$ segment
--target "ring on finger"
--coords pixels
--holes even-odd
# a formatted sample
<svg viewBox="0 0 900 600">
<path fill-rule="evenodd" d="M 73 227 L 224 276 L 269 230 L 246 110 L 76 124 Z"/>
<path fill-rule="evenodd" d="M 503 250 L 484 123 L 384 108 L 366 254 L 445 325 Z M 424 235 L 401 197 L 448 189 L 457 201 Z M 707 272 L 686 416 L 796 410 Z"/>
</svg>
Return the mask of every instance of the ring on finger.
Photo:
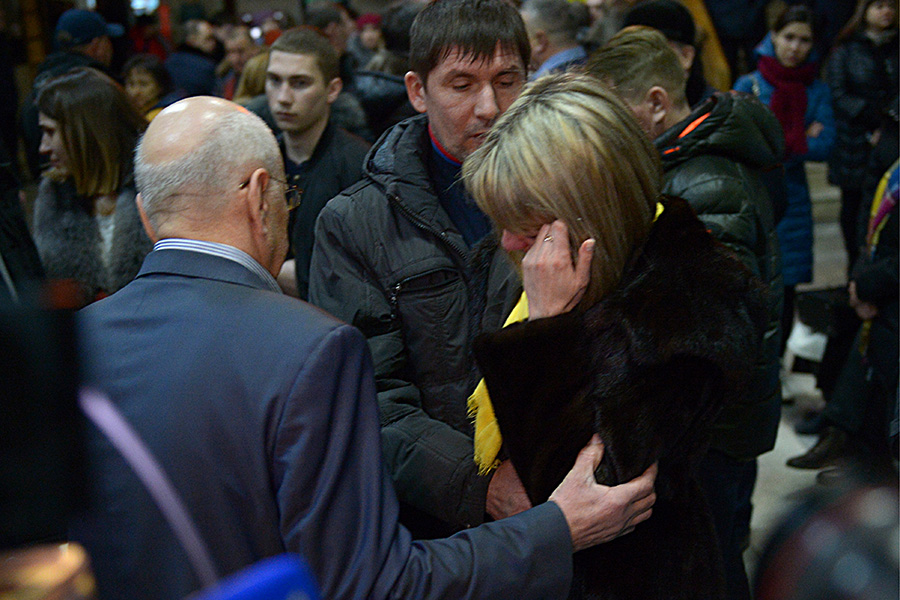
<svg viewBox="0 0 900 600">
<path fill-rule="evenodd" d="M 544 243 L 545 242 L 547 242 L 552 243 L 554 238 L 553 237 L 552 235 L 548 234 L 543 238 Z"/>
</svg>

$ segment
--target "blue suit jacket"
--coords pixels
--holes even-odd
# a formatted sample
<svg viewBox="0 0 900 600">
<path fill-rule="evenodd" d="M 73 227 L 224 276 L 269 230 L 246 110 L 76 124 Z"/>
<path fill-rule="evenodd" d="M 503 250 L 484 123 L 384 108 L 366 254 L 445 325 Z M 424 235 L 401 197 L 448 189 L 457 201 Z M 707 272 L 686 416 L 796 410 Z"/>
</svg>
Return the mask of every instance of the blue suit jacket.
<svg viewBox="0 0 900 600">
<path fill-rule="evenodd" d="M 257 276 L 231 260 L 189 251 L 167 249 L 150 252 L 137 278 L 116 294 L 81 311 L 79 320 L 88 382 L 107 393 L 154 452 L 193 516 L 221 574 L 231 573 L 262 558 L 287 551 L 300 553 L 309 560 L 325 598 L 565 598 L 571 579 L 571 544 L 563 513 L 551 502 L 515 517 L 461 533 L 447 540 L 415 543 L 397 521 L 398 504 L 382 463 L 378 418 L 371 361 L 363 335 L 351 327 L 300 301 L 266 290 Z M 90 551 L 102 598 L 180 598 L 199 587 L 184 554 L 141 482 L 97 430 L 90 428 L 91 509 L 73 525 L 72 536 Z"/>
</svg>

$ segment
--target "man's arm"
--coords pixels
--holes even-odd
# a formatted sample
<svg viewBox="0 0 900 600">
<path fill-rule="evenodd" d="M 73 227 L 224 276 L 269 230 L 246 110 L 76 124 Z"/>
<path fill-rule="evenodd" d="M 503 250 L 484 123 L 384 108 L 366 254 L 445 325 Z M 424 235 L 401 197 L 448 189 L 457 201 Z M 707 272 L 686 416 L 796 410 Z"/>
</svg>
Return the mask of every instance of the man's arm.
<svg viewBox="0 0 900 600">
<path fill-rule="evenodd" d="M 369 240 L 370 231 L 355 231 L 346 215 L 351 199 L 339 196 L 323 209 L 317 222 L 310 274 L 310 302 L 360 329 L 367 339 L 373 357 L 385 461 L 400 499 L 457 529 L 473 526 L 483 522 L 489 477 L 479 476 L 473 458 L 473 443 L 471 438 L 427 414 L 422 407 L 419 390 L 410 379 L 406 345 L 399 323 L 394 319 L 387 295 L 366 267 L 366 254 L 378 252 L 376 241 Z"/>
<path fill-rule="evenodd" d="M 398 504 L 382 464 L 371 365 L 361 334 L 352 328 L 341 325 L 323 337 L 300 368 L 281 412 L 271 454 L 273 483 L 281 516 L 281 528 L 286 550 L 302 554 L 312 566 L 324 598 L 367 598 L 454 599 L 512 597 L 527 599 L 565 598 L 572 578 L 571 552 L 620 536 L 651 515 L 655 467 L 633 482 L 612 488 L 596 484 L 592 474 L 603 453 L 596 439 L 578 456 L 575 466 L 547 503 L 516 516 L 468 530 L 442 541 L 414 542 L 398 521 Z"/>
</svg>

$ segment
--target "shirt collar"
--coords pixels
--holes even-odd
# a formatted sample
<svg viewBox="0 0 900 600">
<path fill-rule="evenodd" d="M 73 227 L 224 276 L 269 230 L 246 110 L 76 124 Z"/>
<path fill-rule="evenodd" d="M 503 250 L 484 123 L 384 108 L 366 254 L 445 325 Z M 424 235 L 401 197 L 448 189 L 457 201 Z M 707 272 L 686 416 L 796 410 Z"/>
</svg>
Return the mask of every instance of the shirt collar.
<svg viewBox="0 0 900 600">
<path fill-rule="evenodd" d="M 281 289 L 274 277 L 257 261 L 244 251 L 229 245 L 207 241 L 177 238 L 168 238 L 157 241 L 152 251 L 166 250 L 170 249 L 197 252 L 215 256 L 236 262 L 257 276 L 266 287 L 272 291 L 282 293 Z"/>
</svg>

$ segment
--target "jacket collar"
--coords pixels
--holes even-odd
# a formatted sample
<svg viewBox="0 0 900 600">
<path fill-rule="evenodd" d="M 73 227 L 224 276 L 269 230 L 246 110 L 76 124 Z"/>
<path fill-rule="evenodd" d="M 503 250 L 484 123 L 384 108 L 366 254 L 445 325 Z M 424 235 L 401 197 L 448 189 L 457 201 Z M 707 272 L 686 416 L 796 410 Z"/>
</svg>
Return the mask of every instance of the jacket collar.
<svg viewBox="0 0 900 600">
<path fill-rule="evenodd" d="M 428 171 L 427 163 L 429 154 L 434 152 L 428 132 L 427 115 L 422 114 L 410 118 L 398 124 L 388 131 L 370 151 L 365 161 L 365 175 L 381 187 L 390 201 L 396 203 L 406 215 L 438 234 L 445 233 L 454 238 L 454 244 L 462 248 L 467 247 L 449 217 L 441 206 Z"/>
<path fill-rule="evenodd" d="M 782 156 L 784 143 L 781 127 L 770 110 L 752 96 L 729 93 L 717 93 L 694 109 L 688 117 L 671 127 L 654 141 L 666 171 L 692 158 L 702 155 L 713 155 L 720 156 L 755 167 L 769 168 L 777 164 Z"/>
<path fill-rule="evenodd" d="M 165 249 L 150 252 L 145 259 L 136 279 L 147 276 L 156 275 L 172 275 L 216 281 L 240 285 L 262 290 L 270 289 L 262 279 L 240 264 L 230 259 L 194 251 L 177 249 Z"/>
<path fill-rule="evenodd" d="M 308 160 L 304 164 L 311 166 L 317 163 L 330 145 L 332 140 L 336 134 L 336 127 L 330 117 L 327 124 L 315 146 L 313 151 Z M 285 136 L 284 132 L 279 132 L 276 138 L 286 164 L 289 160 L 287 156 Z"/>
</svg>

